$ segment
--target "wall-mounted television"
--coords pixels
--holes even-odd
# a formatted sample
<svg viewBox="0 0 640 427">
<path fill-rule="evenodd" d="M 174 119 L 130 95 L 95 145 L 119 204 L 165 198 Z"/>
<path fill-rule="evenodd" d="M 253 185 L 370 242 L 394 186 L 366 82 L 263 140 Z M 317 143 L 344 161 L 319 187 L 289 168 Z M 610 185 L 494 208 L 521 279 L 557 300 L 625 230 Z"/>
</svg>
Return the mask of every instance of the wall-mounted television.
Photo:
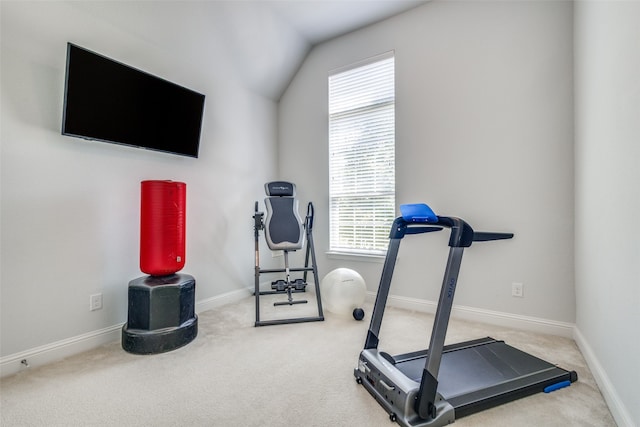
<svg viewBox="0 0 640 427">
<path fill-rule="evenodd" d="M 204 107 L 205 96 L 194 91 L 126 65 L 68 42 L 63 113 L 62 134 L 87 139 L 126 145 L 193 157 L 198 157 Z"/>
</svg>

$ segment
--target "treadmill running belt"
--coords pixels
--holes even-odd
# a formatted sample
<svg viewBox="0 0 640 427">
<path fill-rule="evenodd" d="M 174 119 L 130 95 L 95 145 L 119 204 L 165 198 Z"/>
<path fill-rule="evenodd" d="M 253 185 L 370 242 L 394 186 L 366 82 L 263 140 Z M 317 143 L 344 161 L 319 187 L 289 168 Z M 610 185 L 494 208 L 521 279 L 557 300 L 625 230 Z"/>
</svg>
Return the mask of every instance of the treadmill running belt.
<svg viewBox="0 0 640 427">
<path fill-rule="evenodd" d="M 453 350 L 443 352 L 440 367 L 438 391 L 446 400 L 465 394 L 484 389 L 516 379 L 533 375 L 544 371 L 553 370 L 555 366 L 543 360 L 530 355 L 506 344 L 501 341 L 494 341 L 485 344 Z M 420 383 L 425 364 L 425 356 L 399 362 L 395 366 L 408 377 L 415 381 Z"/>
</svg>

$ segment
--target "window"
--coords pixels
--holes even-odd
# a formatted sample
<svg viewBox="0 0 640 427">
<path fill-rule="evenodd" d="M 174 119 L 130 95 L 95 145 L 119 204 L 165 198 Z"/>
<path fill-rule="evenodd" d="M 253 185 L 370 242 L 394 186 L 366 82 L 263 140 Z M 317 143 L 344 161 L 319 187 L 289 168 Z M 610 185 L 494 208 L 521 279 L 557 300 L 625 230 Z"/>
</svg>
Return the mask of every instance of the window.
<svg viewBox="0 0 640 427">
<path fill-rule="evenodd" d="M 395 117 L 394 60 L 393 51 L 347 69 L 339 70 L 329 75 L 329 147 L 330 251 L 372 255 L 384 254 L 388 246 L 390 228 L 395 216 Z"/>
</svg>

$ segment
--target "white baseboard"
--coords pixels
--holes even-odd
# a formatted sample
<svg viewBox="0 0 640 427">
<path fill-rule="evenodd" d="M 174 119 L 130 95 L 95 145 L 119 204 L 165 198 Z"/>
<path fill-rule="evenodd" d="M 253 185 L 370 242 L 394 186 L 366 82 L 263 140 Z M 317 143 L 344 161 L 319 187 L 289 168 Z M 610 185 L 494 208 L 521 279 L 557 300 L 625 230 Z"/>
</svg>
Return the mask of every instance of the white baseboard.
<svg viewBox="0 0 640 427">
<path fill-rule="evenodd" d="M 573 338 L 574 324 L 532 317 L 475 308 L 466 306 L 454 305 L 452 311 L 452 317 L 464 320 L 489 324 L 522 330 L 559 336 L 569 338 Z M 427 313 L 435 313 L 437 305 L 436 302 L 413 298 L 389 295 L 387 302 L 389 306 Z M 375 300 L 376 293 L 369 292 L 367 295 L 367 300 L 371 301 Z"/>
<path fill-rule="evenodd" d="M 8 376 L 29 368 L 41 366 L 61 360 L 65 358 L 121 339 L 121 329 L 125 323 L 121 323 L 112 326 L 34 348 L 0 358 L 0 377 Z M 249 290 L 241 289 L 196 302 L 195 312 L 199 313 L 238 301 L 250 295 Z"/>
<path fill-rule="evenodd" d="M 592 349 L 578 328 L 574 328 L 574 339 L 577 345 L 586 361 L 593 376 L 604 398 L 615 421 L 619 427 L 635 427 L 636 425 L 633 420 L 626 407 L 620 399 L 604 368 L 602 366 Z"/>
<path fill-rule="evenodd" d="M 62 359 L 100 346 L 119 339 L 123 324 L 119 324 L 73 337 L 3 357 L 0 360 L 0 378 L 17 373 L 30 367 L 35 367 L 44 365 L 58 361 Z"/>
<path fill-rule="evenodd" d="M 245 288 L 233 291 L 196 302 L 196 306 L 195 309 L 196 313 L 200 313 L 206 311 L 239 301 L 251 295 L 252 295 L 253 290 L 248 288 L 244 289 Z"/>
</svg>

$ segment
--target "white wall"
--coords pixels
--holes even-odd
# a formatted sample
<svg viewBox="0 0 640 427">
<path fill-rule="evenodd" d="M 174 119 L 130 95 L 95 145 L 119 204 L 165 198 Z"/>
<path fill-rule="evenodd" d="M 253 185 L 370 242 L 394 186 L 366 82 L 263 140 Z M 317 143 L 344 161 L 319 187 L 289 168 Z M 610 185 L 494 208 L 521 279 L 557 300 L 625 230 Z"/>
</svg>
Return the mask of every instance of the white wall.
<svg viewBox="0 0 640 427">
<path fill-rule="evenodd" d="M 276 177 L 277 104 L 246 83 L 242 69 L 248 65 L 230 27 L 224 4 L 189 2 L 2 2 L 1 159 L 2 247 L 1 270 L 1 357 L 5 357 L 104 330 L 127 321 L 127 282 L 143 275 L 139 270 L 139 205 L 140 181 L 147 179 L 169 179 L 187 182 L 187 251 L 185 271 L 197 280 L 196 298 L 199 302 L 253 285 L 253 202 L 263 195 L 262 183 Z M 66 47 L 70 41 L 207 95 L 199 159 L 195 159 L 61 136 L 61 129 Z M 100 292 L 104 294 L 104 309 L 89 312 L 89 295 Z"/>
<path fill-rule="evenodd" d="M 315 47 L 284 94 L 279 105 L 280 141 L 280 175 L 297 183 L 302 195 L 314 201 L 318 212 L 314 234 L 319 255 L 328 251 L 327 96 L 328 71 L 389 50 L 396 50 L 396 177 L 397 203 L 426 202 L 439 214 L 462 217 L 478 230 L 515 232 L 513 241 L 474 244 L 465 254 L 456 299 L 458 305 L 570 323 L 575 321 L 573 258 L 573 151 L 572 2 L 462 2 L 432 2 L 401 15 Z M 446 235 L 408 238 L 402 243 L 391 294 L 418 299 L 436 301 L 446 258 Z M 357 260 L 318 257 L 322 275 L 339 266 L 354 268 L 364 275 L 369 291 L 377 288 L 382 264 Z M 524 298 L 511 297 L 511 282 L 524 282 Z"/>
<path fill-rule="evenodd" d="M 576 291 L 577 309 L 576 320 L 580 347 L 587 358 L 619 426 L 640 425 L 640 370 L 638 366 L 640 355 L 640 224 L 640 59 L 640 2 L 577 1 L 575 6 L 576 124 L 576 199 Z"/>
<path fill-rule="evenodd" d="M 262 198 L 262 183 L 275 177 L 297 182 L 303 206 L 312 199 L 316 206 L 315 238 L 322 274 L 341 265 L 363 272 L 370 290 L 376 289 L 382 264 L 353 259 L 330 259 L 323 255 L 328 248 L 326 78 L 329 70 L 392 49 L 397 58 L 397 203 L 427 201 L 441 214 L 461 216 L 478 228 L 515 231 L 514 241 L 474 245 L 465 255 L 457 302 L 468 306 L 577 324 L 578 341 L 620 426 L 640 424 L 638 387 L 640 278 L 638 163 L 640 131 L 640 71 L 638 3 L 578 1 L 575 7 L 575 263 L 577 308 L 573 297 L 573 163 L 572 3 L 568 2 L 433 2 L 403 15 L 316 47 L 288 88 L 278 110 L 263 89 L 270 75 L 251 65 L 272 64 L 272 74 L 291 59 L 265 50 L 234 30 L 233 19 L 254 18 L 261 38 L 283 27 L 255 11 L 230 9 L 230 3 L 140 2 L 1 2 L 1 55 L 1 358 L 88 334 L 126 321 L 126 284 L 138 275 L 139 182 L 144 179 L 176 179 L 188 183 L 187 264 L 184 271 L 197 277 L 199 302 L 252 284 L 252 201 Z M 200 156 L 197 160 L 60 136 L 66 44 L 69 40 L 208 95 Z M 444 235 L 403 242 L 393 292 L 406 297 L 435 300 L 444 262 Z M 88 295 L 103 292 L 105 309 L 88 312 Z M 524 299 L 510 298 L 511 281 L 525 282 Z M 276 143 L 276 114 L 279 114 L 280 155 Z M 304 46 L 289 46 L 281 52 L 302 51 Z M 280 42 L 296 44 L 292 37 L 280 35 Z"/>
</svg>

